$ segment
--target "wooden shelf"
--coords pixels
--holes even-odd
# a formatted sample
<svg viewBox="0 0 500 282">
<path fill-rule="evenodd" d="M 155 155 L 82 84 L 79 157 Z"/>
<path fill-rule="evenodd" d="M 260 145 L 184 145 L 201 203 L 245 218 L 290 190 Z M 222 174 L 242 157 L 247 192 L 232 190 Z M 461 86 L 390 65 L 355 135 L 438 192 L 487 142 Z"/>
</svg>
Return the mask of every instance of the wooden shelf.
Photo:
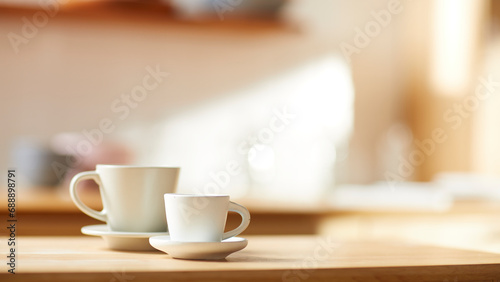
<svg viewBox="0 0 500 282">
<path fill-rule="evenodd" d="M 397 212 L 389 210 L 345 210 L 336 208 L 325 202 L 310 203 L 298 202 L 292 202 L 285 200 L 280 201 L 247 197 L 236 200 L 251 210 L 253 214 L 288 214 L 331 215 L 358 214 L 381 215 L 430 214 L 457 214 L 500 213 L 500 204 L 496 202 L 481 201 L 477 200 L 461 201 L 456 202 L 449 211 L 443 212 L 439 212 L 431 211 L 427 212 L 423 211 L 414 212 L 410 211 L 402 212 Z M 71 200 L 67 187 L 34 187 L 20 189 L 16 197 L 18 202 L 18 208 L 17 212 L 22 213 L 80 213 L 80 211 Z M 97 189 L 93 190 L 88 189 L 79 193 L 83 202 L 93 209 L 102 209 L 102 205 L 100 195 Z M 1 194 L 0 201 L 6 202 L 6 194 Z"/>
<path fill-rule="evenodd" d="M 67 187 L 49 188 L 39 187 L 20 189 L 16 196 L 17 206 L 16 213 L 23 227 L 19 229 L 19 235 L 33 235 L 42 236 L 65 235 L 77 236 L 82 234 L 79 229 L 83 226 L 102 223 L 82 213 L 71 200 Z M 252 223 L 244 234 L 316 234 L 322 218 L 336 213 L 335 210 L 322 205 L 302 204 L 294 204 L 282 202 L 266 201 L 255 199 L 238 199 L 237 201 L 249 209 L 252 217 Z M 88 206 L 98 210 L 103 209 L 99 193 L 95 191 L 81 191 L 81 198 Z M 236 227 L 240 221 L 239 216 L 233 213 L 229 213 L 226 226 L 228 230 Z M 6 202 L 6 194 L 0 197 L 0 201 Z M 8 210 L 4 209 L 0 213 L 6 215 Z"/>
<path fill-rule="evenodd" d="M 18 208 L 17 212 L 22 214 L 25 213 L 82 213 L 71 200 L 67 187 L 34 187 L 20 189 L 16 196 L 17 203 Z M 324 203 L 303 203 L 284 201 L 276 201 L 253 198 L 236 199 L 237 201 L 251 210 L 252 214 L 308 214 L 315 215 L 339 213 L 343 213 L 345 211 L 338 210 Z M 102 209 L 101 199 L 98 190 L 88 190 L 79 193 L 82 201 L 92 208 L 98 210 Z M 6 195 L 0 195 L 0 201 L 6 201 Z"/>
<path fill-rule="evenodd" d="M 269 201 L 248 198 L 235 200 L 248 208 L 252 217 L 252 223 L 244 234 L 261 234 L 274 235 L 297 234 L 336 234 L 345 238 L 398 238 L 414 240 L 421 233 L 420 239 L 426 242 L 449 243 L 445 239 L 448 233 L 461 232 L 462 229 L 473 228 L 476 232 L 467 234 L 474 236 L 473 240 L 456 238 L 452 243 L 456 246 L 464 246 L 481 245 L 481 249 L 498 249 L 495 240 L 478 241 L 478 237 L 496 233 L 499 229 L 492 225 L 500 211 L 500 204 L 491 202 L 458 202 L 449 212 L 412 212 L 398 213 L 398 212 L 339 210 L 325 204 L 311 204 Z M 42 236 L 51 236 L 58 235 L 77 236 L 81 235 L 80 228 L 83 226 L 102 223 L 82 213 L 70 199 L 67 187 L 51 188 L 20 189 L 16 197 L 17 201 L 17 216 L 20 220 L 19 235 Z M 95 191 L 81 191 L 80 195 L 83 201 L 94 209 L 100 210 L 102 206 L 99 193 Z M 236 228 L 240 221 L 239 216 L 229 212 L 226 229 Z M 5 193 L 0 196 L 0 202 L 6 202 Z M 7 210 L 3 209 L 0 214 L 7 215 Z M 410 230 L 419 230 L 417 236 Z M 454 231 L 445 232 L 449 229 Z"/>
<path fill-rule="evenodd" d="M 164 23 L 170 25 L 200 28 L 206 31 L 215 28 L 240 29 L 245 27 L 245 32 L 254 30 L 262 33 L 265 29 L 282 31 L 286 30 L 293 31 L 292 26 L 285 25 L 282 21 L 277 18 L 269 17 L 232 17 L 231 13 L 227 13 L 223 20 L 219 19 L 216 14 L 212 17 L 203 17 L 199 19 L 189 19 L 183 18 L 177 14 L 172 8 L 157 1 L 71 1 L 67 4 L 60 5 L 56 15 L 58 17 L 71 17 L 75 19 L 85 19 L 89 21 L 101 20 L 106 21 L 111 21 L 119 23 L 123 21 L 129 22 L 133 20 L 135 25 L 141 25 L 145 23 Z M 29 12 L 44 11 L 37 1 L 33 1 L 35 5 L 31 5 L 25 0 L 22 5 L 14 5 L 7 3 L 0 3 L 0 11 L 7 11 L 10 13 L 24 13 Z"/>
</svg>

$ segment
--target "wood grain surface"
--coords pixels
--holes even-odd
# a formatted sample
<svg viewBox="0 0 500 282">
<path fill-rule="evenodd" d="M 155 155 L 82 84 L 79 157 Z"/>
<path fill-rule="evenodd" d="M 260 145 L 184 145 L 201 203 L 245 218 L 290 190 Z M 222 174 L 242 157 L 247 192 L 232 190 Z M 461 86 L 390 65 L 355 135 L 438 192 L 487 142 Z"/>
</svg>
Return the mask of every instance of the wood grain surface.
<svg viewBox="0 0 500 282">
<path fill-rule="evenodd" d="M 108 250 L 103 239 L 96 237 L 21 237 L 17 239 L 18 245 L 16 275 L 9 274 L 4 263 L 0 275 L 0 281 L 204 281 L 441 281 L 500 281 L 500 255 L 496 254 L 445 248 L 398 242 L 354 242 L 338 241 L 331 237 L 305 236 L 246 236 L 250 242 L 247 248 L 231 255 L 222 261 L 196 261 L 172 259 L 169 255 L 161 252 L 121 252 Z M 7 256 L 6 248 L 2 248 L 1 257 Z"/>
</svg>

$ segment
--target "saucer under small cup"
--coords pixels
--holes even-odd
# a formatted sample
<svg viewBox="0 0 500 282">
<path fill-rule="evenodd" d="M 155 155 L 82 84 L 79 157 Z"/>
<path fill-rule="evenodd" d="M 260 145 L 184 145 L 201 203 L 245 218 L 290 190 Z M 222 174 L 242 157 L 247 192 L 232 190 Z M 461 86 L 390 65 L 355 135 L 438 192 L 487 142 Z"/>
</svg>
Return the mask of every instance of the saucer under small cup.
<svg viewBox="0 0 500 282">
<path fill-rule="evenodd" d="M 85 226 L 81 228 L 81 232 L 86 235 L 97 236 L 101 236 L 105 241 L 110 249 L 124 251 L 155 251 L 156 249 L 151 246 L 149 242 L 149 238 L 155 236 L 168 235 L 168 232 L 133 232 L 111 231 L 106 224 L 102 224 L 98 225 L 93 225 Z"/>
<path fill-rule="evenodd" d="M 151 246 L 170 255 L 172 257 L 177 259 L 200 260 L 220 260 L 224 259 L 229 255 L 245 248 L 248 243 L 247 239 L 239 237 L 232 237 L 219 242 L 186 242 L 172 241 L 168 235 L 162 236 L 154 236 L 148 239 Z"/>
</svg>

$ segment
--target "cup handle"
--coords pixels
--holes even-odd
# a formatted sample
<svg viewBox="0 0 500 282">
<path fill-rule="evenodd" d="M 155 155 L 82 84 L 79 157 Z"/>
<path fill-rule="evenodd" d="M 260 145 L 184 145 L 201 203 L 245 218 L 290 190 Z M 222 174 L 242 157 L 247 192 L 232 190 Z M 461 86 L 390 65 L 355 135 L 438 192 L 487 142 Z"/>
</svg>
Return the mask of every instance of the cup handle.
<svg viewBox="0 0 500 282">
<path fill-rule="evenodd" d="M 83 212 L 89 216 L 102 221 L 107 222 L 107 216 L 105 210 L 99 211 L 90 208 L 81 201 L 76 191 L 77 185 L 80 181 L 87 179 L 91 179 L 95 181 L 99 186 L 101 190 L 101 182 L 98 174 L 94 171 L 90 171 L 84 172 L 79 173 L 72 178 L 69 189 L 70 194 L 71 198 L 78 208 Z"/>
<path fill-rule="evenodd" d="M 229 205 L 228 211 L 232 211 L 238 213 L 242 217 L 242 221 L 240 225 L 236 228 L 223 234 L 223 240 L 232 237 L 239 235 L 241 233 L 249 226 L 250 222 L 250 214 L 248 210 L 248 209 L 243 206 L 233 202 L 230 202 Z"/>
</svg>

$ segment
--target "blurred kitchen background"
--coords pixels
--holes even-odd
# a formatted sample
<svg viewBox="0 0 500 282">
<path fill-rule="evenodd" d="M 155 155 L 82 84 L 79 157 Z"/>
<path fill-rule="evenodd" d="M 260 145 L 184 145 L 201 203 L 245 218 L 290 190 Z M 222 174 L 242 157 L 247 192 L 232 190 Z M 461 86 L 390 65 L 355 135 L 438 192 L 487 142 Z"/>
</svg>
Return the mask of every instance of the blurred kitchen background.
<svg viewBox="0 0 500 282">
<path fill-rule="evenodd" d="M 0 155 L 2 169 L 15 168 L 18 173 L 18 188 L 29 191 L 53 189 L 65 194 L 70 177 L 79 171 L 92 170 L 99 163 L 182 166 L 179 191 L 199 193 L 227 193 L 236 199 L 254 199 L 279 202 L 319 204 L 342 209 L 447 210 L 459 199 L 500 201 L 500 2 L 491 0 L 400 0 L 349 1 L 261 0 L 136 0 L 0 0 L 0 64 L 1 121 Z M 88 183 L 88 190 L 96 190 L 94 183 Z"/>
</svg>

